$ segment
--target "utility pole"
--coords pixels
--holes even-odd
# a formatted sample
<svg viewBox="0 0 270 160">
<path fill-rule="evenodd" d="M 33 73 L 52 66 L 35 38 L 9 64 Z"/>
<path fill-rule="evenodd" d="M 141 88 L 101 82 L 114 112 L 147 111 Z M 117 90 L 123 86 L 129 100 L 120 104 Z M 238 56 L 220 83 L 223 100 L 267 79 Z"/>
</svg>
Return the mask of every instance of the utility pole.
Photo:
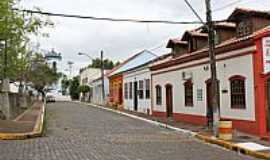
<svg viewBox="0 0 270 160">
<path fill-rule="evenodd" d="M 104 105 L 105 99 L 105 94 L 104 79 L 104 68 L 103 53 L 104 53 L 102 49 L 101 54 L 101 59 L 100 57 L 101 61 L 101 66 L 100 67 L 101 71 L 102 85 L 102 102 Z"/>
<path fill-rule="evenodd" d="M 212 125 L 215 136 L 218 136 L 218 128 L 220 117 L 220 110 L 218 102 L 218 84 L 216 66 L 216 59 L 214 50 L 215 48 L 215 38 L 214 25 L 212 20 L 211 1 L 212 0 L 205 0 L 206 4 L 207 19 L 208 33 L 209 52 L 210 63 L 211 73 L 211 105 L 213 113 L 213 115 L 211 115 L 213 118 L 213 123 Z"/>
</svg>

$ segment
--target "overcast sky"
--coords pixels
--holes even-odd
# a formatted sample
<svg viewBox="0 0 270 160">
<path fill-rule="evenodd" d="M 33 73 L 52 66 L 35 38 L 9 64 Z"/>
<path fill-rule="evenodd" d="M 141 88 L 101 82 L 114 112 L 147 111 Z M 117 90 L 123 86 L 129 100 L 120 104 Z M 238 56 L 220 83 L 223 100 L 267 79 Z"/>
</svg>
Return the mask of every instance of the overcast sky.
<svg viewBox="0 0 270 160">
<path fill-rule="evenodd" d="M 77 56 L 77 52 L 84 52 L 94 57 L 98 56 L 101 49 L 105 50 L 105 57 L 110 59 L 122 61 L 143 49 L 151 49 L 163 45 L 162 47 L 151 51 L 161 55 L 169 52 L 165 47 L 169 38 L 180 37 L 185 30 L 192 29 L 197 25 L 179 25 L 157 24 L 139 24 L 124 22 L 109 22 L 85 20 L 69 18 L 56 18 L 54 17 L 50 19 L 55 23 L 55 28 L 47 31 L 50 33 L 50 38 L 35 38 L 32 40 L 41 43 L 41 48 L 49 50 L 53 48 L 57 51 L 63 53 L 63 59 L 61 67 L 62 71 L 67 68 L 67 61 L 74 61 L 74 69 L 73 74 L 77 74 L 79 68 L 85 66 L 89 61 L 86 57 Z M 197 21 L 197 19 L 186 5 L 183 0 L 22 0 L 22 7 L 28 9 L 32 9 L 38 7 L 45 11 L 58 13 L 75 14 L 100 17 L 127 18 L 144 19 L 183 21 Z M 270 4 L 270 0 L 212 0 L 212 8 L 217 9 L 233 2 L 238 2 L 237 4 L 214 12 L 213 16 L 215 20 L 226 19 L 235 7 L 244 7 L 261 10 L 269 10 Z M 205 19 L 205 4 L 204 0 L 189 0 L 194 7 L 203 19 Z"/>
</svg>

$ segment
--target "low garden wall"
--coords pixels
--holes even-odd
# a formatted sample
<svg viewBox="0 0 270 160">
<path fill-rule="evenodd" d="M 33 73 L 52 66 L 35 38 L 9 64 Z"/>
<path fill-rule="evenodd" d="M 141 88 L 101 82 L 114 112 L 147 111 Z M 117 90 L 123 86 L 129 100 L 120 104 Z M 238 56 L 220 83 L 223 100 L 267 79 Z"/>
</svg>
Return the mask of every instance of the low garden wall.
<svg viewBox="0 0 270 160">
<path fill-rule="evenodd" d="M 24 94 L 12 93 L 0 93 L 0 119 L 7 119 L 12 120 L 16 118 L 19 115 L 24 112 L 27 108 L 31 106 L 34 100 L 32 97 Z"/>
</svg>

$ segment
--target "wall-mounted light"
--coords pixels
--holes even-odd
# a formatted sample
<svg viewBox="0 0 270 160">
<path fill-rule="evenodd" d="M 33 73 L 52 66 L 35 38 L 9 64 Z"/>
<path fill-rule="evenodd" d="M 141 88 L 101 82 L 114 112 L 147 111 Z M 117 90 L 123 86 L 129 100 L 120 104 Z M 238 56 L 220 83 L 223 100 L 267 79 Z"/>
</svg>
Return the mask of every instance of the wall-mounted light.
<svg viewBox="0 0 270 160">
<path fill-rule="evenodd" d="M 205 66 L 203 67 L 204 71 L 209 71 L 209 66 Z"/>
</svg>

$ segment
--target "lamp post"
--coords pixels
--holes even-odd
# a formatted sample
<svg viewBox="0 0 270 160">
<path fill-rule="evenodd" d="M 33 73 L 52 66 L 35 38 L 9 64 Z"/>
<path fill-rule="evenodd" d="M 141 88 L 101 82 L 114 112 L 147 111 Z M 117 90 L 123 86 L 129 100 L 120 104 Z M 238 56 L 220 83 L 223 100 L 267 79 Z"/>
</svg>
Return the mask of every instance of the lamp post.
<svg viewBox="0 0 270 160">
<path fill-rule="evenodd" d="M 100 65 L 101 65 L 100 68 L 101 73 L 102 87 L 101 85 L 102 89 L 102 96 L 101 94 L 102 98 L 102 102 L 104 105 L 105 98 L 105 94 L 104 79 L 104 66 L 103 61 L 104 63 L 103 58 L 103 53 L 104 55 L 103 49 L 100 53 L 100 62 L 101 60 Z M 94 60 L 94 58 L 89 55 L 85 53 L 79 52 L 78 55 L 83 56 L 85 56 L 92 60 Z"/>
</svg>

